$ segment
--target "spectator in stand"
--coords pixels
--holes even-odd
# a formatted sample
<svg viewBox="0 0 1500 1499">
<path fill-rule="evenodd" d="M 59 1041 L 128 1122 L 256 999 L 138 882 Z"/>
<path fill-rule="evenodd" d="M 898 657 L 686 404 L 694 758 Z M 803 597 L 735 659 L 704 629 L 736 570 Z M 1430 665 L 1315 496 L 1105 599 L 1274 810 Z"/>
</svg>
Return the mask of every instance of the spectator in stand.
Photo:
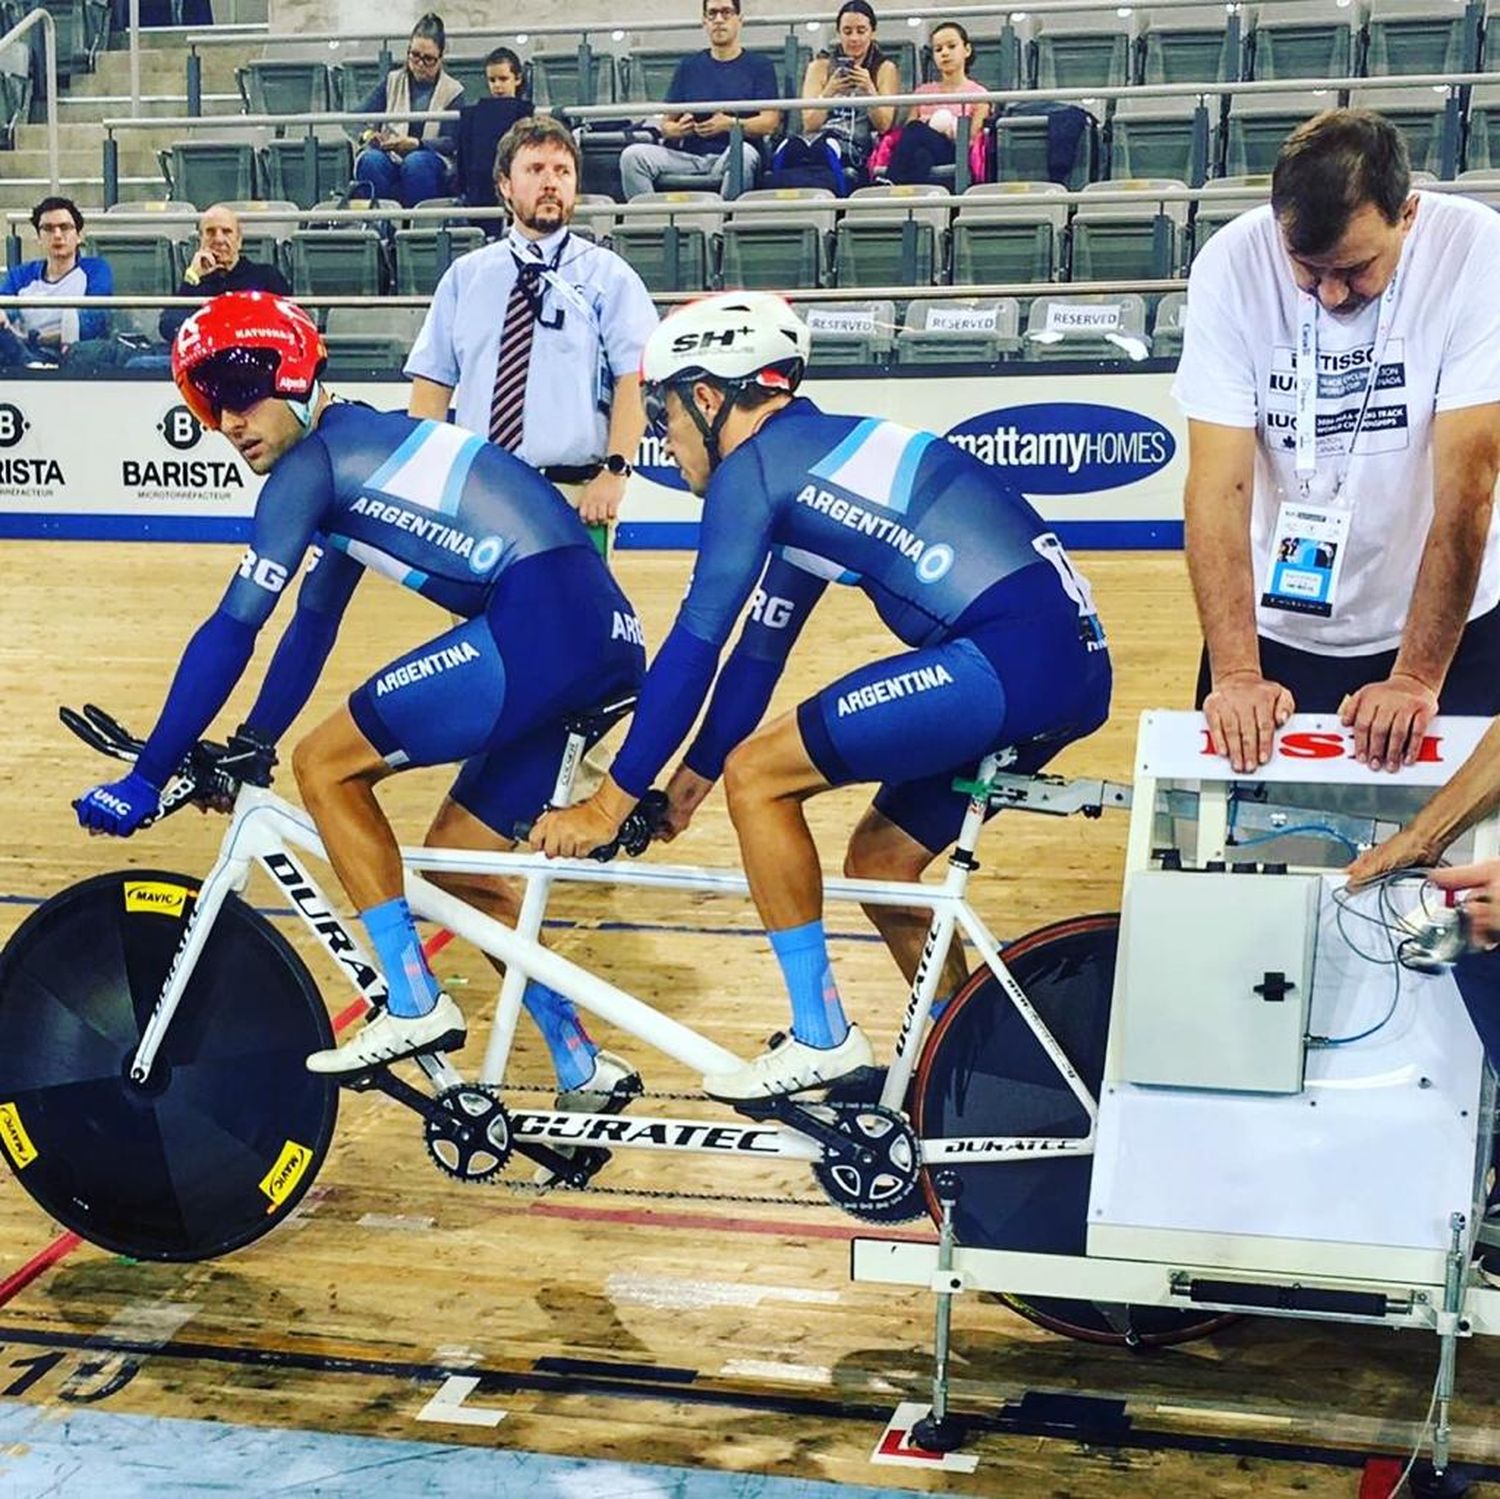
<svg viewBox="0 0 1500 1499">
<path fill-rule="evenodd" d="M 831 53 L 820 53 L 808 66 L 801 89 L 802 98 L 823 97 L 832 101 L 853 96 L 895 95 L 900 90 L 899 72 L 895 61 L 881 51 L 876 40 L 877 18 L 868 0 L 845 0 L 835 19 L 840 43 Z M 827 143 L 838 155 L 847 176 L 862 179 L 877 136 L 893 127 L 895 107 L 881 107 L 812 109 L 802 112 L 804 135 Z"/>
<path fill-rule="evenodd" d="M 770 59 L 745 52 L 741 44 L 742 19 L 739 0 L 703 0 L 702 20 L 710 42 L 709 48 L 681 59 L 666 92 L 669 103 L 770 99 L 781 95 L 775 71 Z M 619 165 L 625 197 L 633 198 L 654 190 L 658 179 L 665 174 L 702 174 L 706 191 L 719 187 L 728 171 L 732 114 L 724 111 L 686 111 L 661 117 L 657 124 L 665 144 L 639 143 L 625 147 Z M 744 187 L 752 188 L 761 164 L 756 141 L 774 133 L 781 124 L 781 112 L 773 108 L 742 116 Z"/>
<path fill-rule="evenodd" d="M 106 260 L 79 255 L 85 218 L 75 203 L 67 198 L 54 196 L 41 199 L 30 215 L 44 257 L 21 264 L 0 279 L 0 295 L 17 296 L 37 305 L 0 311 L 0 365 L 56 364 L 78 341 L 105 337 L 109 331 L 107 312 L 48 306 L 50 299 L 112 295 L 114 278 Z"/>
<path fill-rule="evenodd" d="M 175 294 L 180 297 L 211 297 L 238 291 L 263 291 L 290 297 L 291 290 L 279 268 L 241 258 L 243 235 L 239 216 L 223 203 L 208 207 L 199 220 L 200 241 Z M 161 339 L 170 344 L 194 308 L 166 308 L 161 313 L 158 326 Z"/>
<path fill-rule="evenodd" d="M 934 166 L 954 164 L 958 118 L 966 114 L 971 121 L 970 158 L 975 177 L 982 180 L 984 158 L 982 128 L 989 111 L 988 102 L 961 105 L 939 104 L 918 106 L 911 118 L 898 130 L 884 135 L 870 158 L 871 175 L 899 185 L 930 183 Z M 942 94 L 985 93 L 984 86 L 966 75 L 974 51 L 965 28 L 957 22 L 941 23 L 931 34 L 930 46 L 939 79 L 919 85 L 914 92 Z"/>
<path fill-rule="evenodd" d="M 397 201 L 410 208 L 425 199 L 447 195 L 455 153 L 455 140 L 441 121 L 426 121 L 414 136 L 407 120 L 390 117 L 361 135 L 362 148 L 355 166 L 355 180 L 369 184 L 375 198 Z M 420 17 L 410 36 L 405 65 L 392 71 L 361 105 L 359 111 L 373 114 L 456 110 L 462 101 L 464 86 L 444 70 L 445 30 L 441 18 L 430 12 Z"/>
<path fill-rule="evenodd" d="M 515 99 L 521 95 L 524 81 L 523 68 L 518 54 L 508 47 L 498 46 L 487 55 L 485 61 L 485 75 L 489 96 L 494 98 Z"/>
</svg>

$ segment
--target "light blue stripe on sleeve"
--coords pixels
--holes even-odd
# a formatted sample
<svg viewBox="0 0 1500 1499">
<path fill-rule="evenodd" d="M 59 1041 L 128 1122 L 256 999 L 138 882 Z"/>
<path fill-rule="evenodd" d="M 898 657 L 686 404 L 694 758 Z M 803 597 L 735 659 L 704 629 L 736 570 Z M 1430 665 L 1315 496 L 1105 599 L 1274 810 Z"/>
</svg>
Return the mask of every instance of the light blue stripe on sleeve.
<svg viewBox="0 0 1500 1499">
<path fill-rule="evenodd" d="M 810 469 L 810 473 L 818 477 L 831 480 L 846 463 L 853 457 L 879 424 L 876 419 L 864 419 L 851 430 L 835 449 Z"/>
<path fill-rule="evenodd" d="M 928 447 L 935 438 L 932 433 L 918 432 L 913 435 L 902 455 L 892 482 L 889 507 L 904 515 L 909 508 L 918 467 Z"/>
<path fill-rule="evenodd" d="M 453 516 L 457 514 L 463 488 L 477 455 L 485 444 L 483 439 L 472 434 L 459 450 L 452 463 L 445 484 L 441 502 L 441 510 L 444 515 Z"/>
<path fill-rule="evenodd" d="M 415 456 L 426 440 L 434 424 L 425 421 L 418 424 L 400 446 L 365 483 L 367 488 L 383 489 L 399 471 Z"/>
</svg>

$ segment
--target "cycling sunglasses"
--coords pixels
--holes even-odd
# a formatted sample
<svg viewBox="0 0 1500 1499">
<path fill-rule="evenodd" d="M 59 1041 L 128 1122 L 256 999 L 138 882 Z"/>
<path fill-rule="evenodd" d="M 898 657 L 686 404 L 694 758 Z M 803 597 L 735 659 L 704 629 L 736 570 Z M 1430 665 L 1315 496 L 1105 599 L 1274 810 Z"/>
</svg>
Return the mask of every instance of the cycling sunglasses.
<svg viewBox="0 0 1500 1499">
<path fill-rule="evenodd" d="M 224 350 L 191 372 L 188 380 L 202 403 L 189 402 L 200 422 L 215 429 L 219 428 L 224 411 L 242 412 L 275 395 L 275 380 L 282 356 L 274 349 L 241 347 Z"/>
</svg>

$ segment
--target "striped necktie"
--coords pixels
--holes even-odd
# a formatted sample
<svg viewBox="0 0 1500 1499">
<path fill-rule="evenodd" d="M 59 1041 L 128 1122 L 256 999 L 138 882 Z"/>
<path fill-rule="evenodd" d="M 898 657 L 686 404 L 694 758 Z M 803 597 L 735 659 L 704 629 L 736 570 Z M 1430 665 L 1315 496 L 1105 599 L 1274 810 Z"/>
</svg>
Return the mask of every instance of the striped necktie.
<svg viewBox="0 0 1500 1499">
<path fill-rule="evenodd" d="M 539 294 L 538 282 L 543 268 L 539 263 L 524 263 L 517 259 L 517 277 L 509 297 L 500 341 L 490 415 L 489 436 L 492 443 L 513 452 L 522 442 L 525 397 Z"/>
</svg>

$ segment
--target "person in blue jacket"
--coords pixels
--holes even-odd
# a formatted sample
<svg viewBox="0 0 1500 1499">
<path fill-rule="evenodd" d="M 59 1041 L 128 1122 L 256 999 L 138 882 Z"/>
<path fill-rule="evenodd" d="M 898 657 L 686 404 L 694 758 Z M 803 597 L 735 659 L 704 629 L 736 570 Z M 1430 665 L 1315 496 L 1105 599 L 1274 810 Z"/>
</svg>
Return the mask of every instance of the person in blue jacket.
<svg viewBox="0 0 1500 1499">
<path fill-rule="evenodd" d="M 992 751 L 1006 750 L 1008 770 L 1033 774 L 1064 746 L 1105 722 L 1111 689 L 1110 657 L 1088 585 L 1048 526 L 1005 475 L 936 435 L 884 420 L 824 412 L 796 393 L 811 347 L 807 328 L 781 297 L 736 291 L 696 301 L 662 322 L 646 343 L 641 374 L 647 403 L 691 489 L 704 497 L 697 559 L 675 623 L 647 673 L 630 731 L 603 784 L 590 800 L 543 816 L 531 840 L 551 856 L 579 853 L 609 839 L 684 738 L 717 676 L 704 724 L 668 785 L 668 833 L 681 831 L 722 771 L 746 876 L 788 988 L 793 1025 L 741 1070 L 704 1078 L 707 1093 L 738 1101 L 818 1088 L 874 1062 L 868 1039 L 845 1017 L 825 946 L 820 863 L 802 808 L 807 799 L 837 785 L 878 782 L 880 789 L 851 840 L 846 866 L 852 876 L 913 881 L 957 836 L 966 804 L 951 786 Z M 859 587 L 903 650 L 842 676 L 790 712 L 757 729 L 797 634 L 830 582 Z M 920 961 L 926 917 L 875 905 L 867 909 L 909 980 Z M 939 998 L 950 997 L 964 970 L 955 947 Z M 740 640 L 720 673 L 719 655 L 748 603 Z"/>
<path fill-rule="evenodd" d="M 640 623 L 574 512 L 552 485 L 526 463 L 461 428 L 333 399 L 320 381 L 326 349 L 308 313 L 287 299 L 253 291 L 214 298 L 185 323 L 174 344 L 173 371 L 183 398 L 202 425 L 222 431 L 252 471 L 269 476 L 256 501 L 250 540 L 218 606 L 187 644 L 159 719 L 126 777 L 91 789 L 76 803 L 80 824 L 94 832 L 126 837 L 158 812 L 162 789 L 228 698 L 250 660 L 258 633 L 313 552 L 297 591 L 297 607 L 238 738 L 238 749 L 265 752 L 284 735 L 319 679 L 351 597 L 367 571 L 383 574 L 429 600 L 447 615 L 441 632 L 378 670 L 296 747 L 291 766 L 330 860 L 366 927 L 389 989 L 388 1000 L 348 1042 L 307 1059 L 311 1071 L 350 1075 L 420 1052 L 456 1049 L 465 1040 L 465 1016 L 430 973 L 405 899 L 399 844 L 373 793 L 382 779 L 412 766 L 462 763 L 428 836 L 435 846 L 498 850 L 514 846 L 510 833 L 546 803 L 567 738 L 566 718 L 634 691 L 645 667 Z M 522 999 L 548 1044 L 564 1093 L 610 1094 L 629 1067 L 595 1047 L 567 999 L 533 980 Z M 499 919 L 514 919 L 517 901 L 497 880 L 438 874 L 433 879 Z"/>
<path fill-rule="evenodd" d="M 35 306 L 0 310 L 0 364 L 57 363 L 71 346 L 82 340 L 104 337 L 108 331 L 107 311 L 53 306 L 53 299 L 113 294 L 112 270 L 105 259 L 80 255 L 84 217 L 75 203 L 68 198 L 50 195 L 32 209 L 31 217 L 44 257 L 23 263 L 0 279 L 0 295 L 21 297 Z"/>
</svg>

